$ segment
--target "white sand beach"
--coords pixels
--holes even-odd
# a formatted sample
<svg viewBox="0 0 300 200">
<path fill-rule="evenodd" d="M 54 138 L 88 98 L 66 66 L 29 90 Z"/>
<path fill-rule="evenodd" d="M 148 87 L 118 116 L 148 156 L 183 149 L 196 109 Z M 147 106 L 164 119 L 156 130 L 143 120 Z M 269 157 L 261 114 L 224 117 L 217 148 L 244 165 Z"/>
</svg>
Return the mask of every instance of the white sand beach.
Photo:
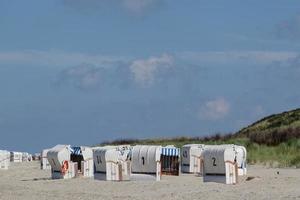
<svg viewBox="0 0 300 200">
<path fill-rule="evenodd" d="M 109 182 L 96 180 L 85 178 L 79 178 L 67 180 L 50 180 L 50 170 L 40 170 L 39 162 L 32 162 L 28 163 L 13 163 L 9 170 L 4 170 L 0 171 L 0 200 L 47 200 L 51 199 L 64 200 L 68 199 L 77 200 L 82 199 L 86 200 L 95 199 L 120 199 L 124 200 L 131 199 L 152 199 L 160 200 L 165 199 L 183 199 L 187 200 L 192 199 L 285 199 L 300 199 L 300 169 L 273 169 L 260 166 L 248 166 L 248 176 L 241 179 L 239 184 L 235 185 L 227 185 L 216 183 L 203 183 L 202 178 L 194 175 L 184 174 L 178 177 L 172 176 L 163 176 L 161 182 L 147 181 Z M 246 180 L 247 178 L 252 180 Z"/>
</svg>

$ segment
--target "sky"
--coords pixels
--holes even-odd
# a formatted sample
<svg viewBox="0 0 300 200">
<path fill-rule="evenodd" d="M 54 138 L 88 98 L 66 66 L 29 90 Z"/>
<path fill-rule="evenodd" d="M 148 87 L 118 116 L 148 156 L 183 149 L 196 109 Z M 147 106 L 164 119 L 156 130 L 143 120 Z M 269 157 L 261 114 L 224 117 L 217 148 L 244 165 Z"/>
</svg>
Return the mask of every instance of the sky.
<svg viewBox="0 0 300 200">
<path fill-rule="evenodd" d="M 300 2 L 292 0 L 230 0 L 226 1 L 214 0 L 46 0 L 28 0 L 24 1 L 10 0 L 0 0 L 0 149 L 35 152 L 58 144 L 91 145 L 110 140 L 125 138 L 158 138 L 182 136 L 205 136 L 210 134 L 235 132 L 263 117 L 272 114 L 300 107 Z"/>
</svg>

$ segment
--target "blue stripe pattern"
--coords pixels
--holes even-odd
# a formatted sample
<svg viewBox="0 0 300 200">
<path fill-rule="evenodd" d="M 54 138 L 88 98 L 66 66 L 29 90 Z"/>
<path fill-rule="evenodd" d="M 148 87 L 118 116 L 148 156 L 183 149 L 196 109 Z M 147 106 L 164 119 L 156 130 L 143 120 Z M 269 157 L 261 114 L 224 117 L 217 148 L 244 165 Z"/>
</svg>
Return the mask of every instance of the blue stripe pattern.
<svg viewBox="0 0 300 200">
<path fill-rule="evenodd" d="M 163 147 L 162 150 L 161 154 L 167 156 L 179 156 L 180 152 L 180 149 L 179 148 L 171 147 Z"/>
<path fill-rule="evenodd" d="M 82 155 L 81 148 L 79 147 L 71 147 L 71 154 L 74 155 Z"/>
</svg>

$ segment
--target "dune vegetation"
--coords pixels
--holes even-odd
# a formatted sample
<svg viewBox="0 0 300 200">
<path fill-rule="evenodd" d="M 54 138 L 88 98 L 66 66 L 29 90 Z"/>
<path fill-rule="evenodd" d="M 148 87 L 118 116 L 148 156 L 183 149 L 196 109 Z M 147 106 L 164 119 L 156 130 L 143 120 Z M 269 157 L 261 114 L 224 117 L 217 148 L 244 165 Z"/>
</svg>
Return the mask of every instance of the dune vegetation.
<svg viewBox="0 0 300 200">
<path fill-rule="evenodd" d="M 185 144 L 193 143 L 210 144 L 220 144 L 227 143 L 242 145 L 246 146 L 248 153 L 247 158 L 249 164 L 263 164 L 272 167 L 295 167 L 300 168 L 300 109 L 294 110 L 273 115 L 264 118 L 242 129 L 236 133 L 230 134 L 216 134 L 211 136 L 201 137 L 182 137 L 170 138 L 148 139 L 136 140 L 138 139 L 121 139 L 102 143 L 101 145 L 110 145 L 129 144 L 133 145 L 138 144 L 167 145 L 173 145 L 180 147 Z"/>
</svg>

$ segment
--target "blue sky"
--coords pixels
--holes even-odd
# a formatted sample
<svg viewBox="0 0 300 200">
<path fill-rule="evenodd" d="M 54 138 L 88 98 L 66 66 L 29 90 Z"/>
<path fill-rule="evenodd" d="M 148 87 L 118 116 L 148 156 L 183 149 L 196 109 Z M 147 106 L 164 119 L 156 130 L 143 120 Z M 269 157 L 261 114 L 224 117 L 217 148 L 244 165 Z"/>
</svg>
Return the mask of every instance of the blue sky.
<svg viewBox="0 0 300 200">
<path fill-rule="evenodd" d="M 300 25 L 300 2 L 289 0 L 283 1 L 267 0 L 263 1 L 253 0 L 246 1 L 189 0 L 185 1 L 173 0 L 53 0 L 49 1 L 31 0 L 24 1 L 10 0 L 0 0 L 0 131 L 1 135 L 0 148 L 5 149 L 35 152 L 59 143 L 88 145 L 119 138 L 139 138 L 181 136 L 198 136 L 221 132 L 234 132 L 266 115 L 296 108 L 300 106 Z"/>
</svg>

